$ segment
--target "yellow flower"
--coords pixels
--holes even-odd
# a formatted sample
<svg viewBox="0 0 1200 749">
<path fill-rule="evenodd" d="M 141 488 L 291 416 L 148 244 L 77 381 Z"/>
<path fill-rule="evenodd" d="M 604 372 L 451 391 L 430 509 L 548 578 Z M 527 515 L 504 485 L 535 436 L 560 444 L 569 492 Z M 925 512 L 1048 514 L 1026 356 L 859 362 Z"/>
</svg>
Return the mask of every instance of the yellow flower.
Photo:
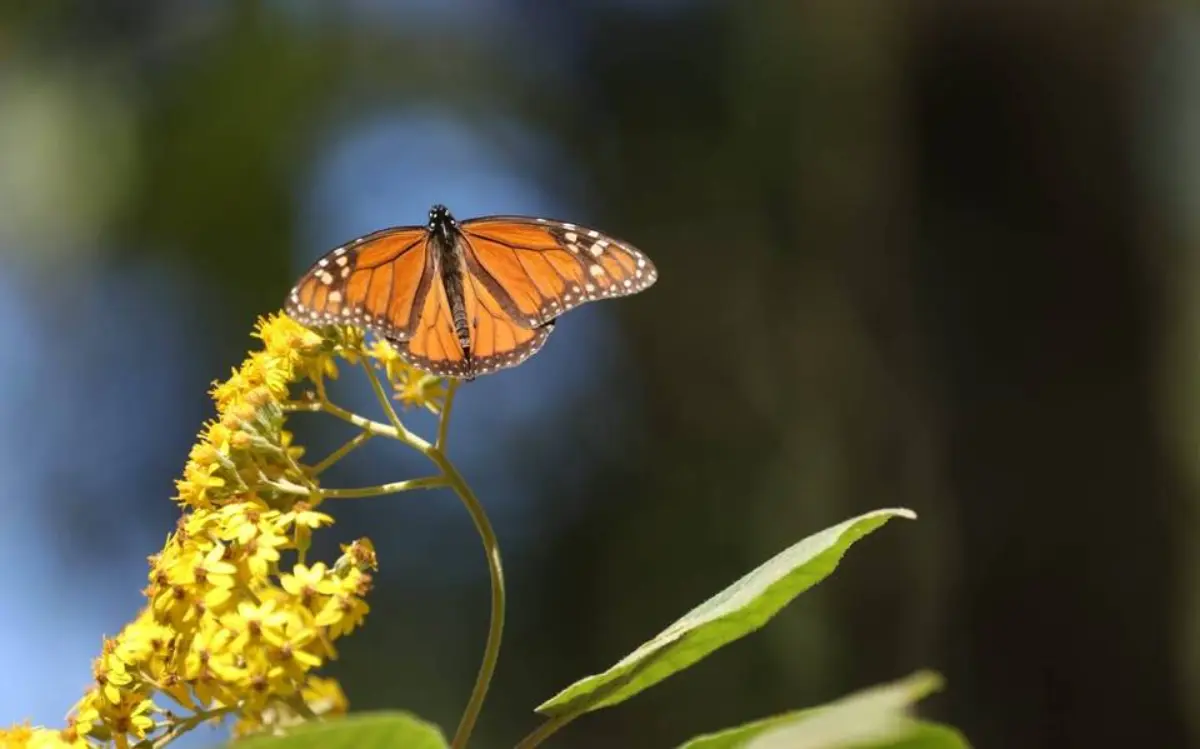
<svg viewBox="0 0 1200 749">
<path fill-rule="evenodd" d="M 0 738 L 3 742 L 0 746 L 7 747 L 24 747 L 28 745 L 36 730 L 27 723 L 12 726 L 11 728 L 4 730 L 0 730 Z M 39 727 L 38 731 L 44 730 Z"/>
<path fill-rule="evenodd" d="M 180 674 L 186 680 L 191 681 L 200 680 L 209 675 L 212 664 L 227 652 L 232 634 L 209 618 L 196 634 L 187 651 Z"/>
<path fill-rule="evenodd" d="M 187 465 L 183 479 L 176 482 L 177 493 L 176 497 L 177 501 L 195 508 L 208 508 L 212 506 L 212 500 L 226 485 L 225 480 L 216 474 L 221 470 L 221 466 L 214 462 L 206 465 L 195 463 Z"/>
<path fill-rule="evenodd" d="M 219 513 L 221 521 L 219 535 L 222 539 L 234 541 L 244 545 L 269 528 L 280 515 L 280 511 L 272 508 L 261 498 L 251 492 L 243 499 L 223 507 Z"/>
<path fill-rule="evenodd" d="M 66 731 L 60 731 L 39 727 L 31 727 L 27 724 L 14 726 L 8 730 L 0 729 L 0 747 L 7 749 L 71 749 L 88 746 L 83 740 L 70 734 Z"/>
<path fill-rule="evenodd" d="M 339 715 L 346 713 L 348 709 L 348 701 L 337 681 L 315 676 L 311 676 L 302 690 L 302 695 L 310 710 L 318 716 Z"/>
<path fill-rule="evenodd" d="M 105 652 L 93 663 L 93 675 L 98 687 L 108 702 L 115 704 L 120 703 L 126 691 L 133 685 L 134 677 L 127 670 L 126 664 L 120 659 L 109 652 Z"/>
<path fill-rule="evenodd" d="M 286 612 L 276 610 L 277 600 L 269 599 L 260 604 L 247 601 L 239 603 L 236 611 L 222 617 L 221 622 L 226 628 L 234 633 L 234 639 L 230 644 L 230 650 L 243 651 L 248 644 L 265 640 L 276 645 L 283 641 L 281 630 L 289 618 Z"/>
<path fill-rule="evenodd" d="M 304 624 L 297 618 L 292 620 L 292 626 L 288 627 L 285 639 L 275 647 L 271 660 L 282 669 L 282 672 L 294 681 L 302 681 L 305 673 L 322 665 L 322 657 L 307 650 L 309 645 L 318 639 L 318 634 L 314 628 Z"/>
<path fill-rule="evenodd" d="M 368 355 L 381 365 L 388 380 L 392 384 L 394 391 L 393 399 L 400 401 L 405 409 L 415 405 L 437 413 L 441 407 L 437 404 L 444 399 L 447 393 L 445 380 L 437 376 L 428 374 L 413 367 L 403 360 L 393 346 L 385 341 L 376 341 L 368 351 Z"/>
<path fill-rule="evenodd" d="M 109 710 L 105 718 L 115 736 L 120 737 L 131 734 L 140 739 L 145 737 L 147 733 L 155 727 L 155 721 L 151 714 L 156 711 L 154 704 L 150 699 L 138 694 L 127 694 L 119 703 Z"/>
<path fill-rule="evenodd" d="M 259 713 L 265 708 L 272 697 L 277 696 L 285 697 L 295 693 L 296 687 L 287 677 L 282 667 L 271 662 L 262 653 L 257 653 L 247 660 L 245 674 L 243 681 L 244 690 L 242 694 L 242 709 L 252 715 Z"/>
<path fill-rule="evenodd" d="M 300 604 L 314 613 L 318 611 L 327 597 L 337 592 L 338 588 L 337 584 L 330 576 L 325 564 L 318 562 L 311 567 L 301 564 L 295 565 L 292 574 L 283 574 L 280 579 L 283 590 L 298 600 Z"/>
<path fill-rule="evenodd" d="M 360 538 L 350 544 L 340 546 L 348 563 L 361 572 L 378 569 L 378 560 L 373 544 L 368 538 Z"/>
<path fill-rule="evenodd" d="M 366 602 L 352 595 L 344 593 L 339 593 L 328 600 L 316 617 L 315 623 L 319 626 L 327 627 L 332 637 L 339 637 L 350 633 L 359 626 L 369 611 L 369 607 Z"/>
<path fill-rule="evenodd" d="M 125 627 L 117 639 L 113 654 L 129 667 L 140 667 L 154 657 L 164 657 L 173 645 L 175 637 L 174 630 L 155 621 L 152 609 L 144 608 L 135 620 Z"/>
<path fill-rule="evenodd" d="M 275 564 L 280 560 L 279 548 L 285 546 L 288 542 L 288 538 L 278 533 L 274 526 L 264 525 L 258 526 L 259 534 L 242 545 L 239 550 L 242 560 L 250 574 L 252 581 L 258 581 L 266 578 L 273 572 Z"/>
<path fill-rule="evenodd" d="M 314 505 L 307 501 L 301 500 L 295 502 L 290 510 L 280 515 L 278 519 L 278 530 L 286 531 L 289 526 L 293 527 L 292 543 L 301 548 L 307 547 L 311 532 L 320 527 L 333 524 L 333 518 L 325 513 L 318 512 L 314 509 Z"/>
<path fill-rule="evenodd" d="M 69 745 L 80 742 L 93 731 L 94 727 L 101 721 L 100 712 L 89 697 L 85 696 L 85 698 L 81 699 L 72 710 L 67 720 L 68 726 L 63 732 L 63 740 Z"/>
</svg>

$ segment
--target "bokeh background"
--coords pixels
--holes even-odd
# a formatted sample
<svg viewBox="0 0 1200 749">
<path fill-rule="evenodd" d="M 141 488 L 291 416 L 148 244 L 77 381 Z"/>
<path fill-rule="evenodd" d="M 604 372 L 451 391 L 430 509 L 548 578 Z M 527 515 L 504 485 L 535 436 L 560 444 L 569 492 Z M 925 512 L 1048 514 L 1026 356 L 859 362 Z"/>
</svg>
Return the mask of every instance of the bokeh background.
<svg viewBox="0 0 1200 749">
<path fill-rule="evenodd" d="M 626 704 L 582 719 L 552 742 L 561 747 L 653 747 L 932 667 L 949 679 L 925 712 L 962 728 L 978 748 L 1186 747 L 1200 736 L 1200 556 L 1196 552 L 1200 459 L 1200 8 L 1162 1 L 957 3 L 950 0 L 576 0 L 342 0 L 166 0 L 0 4 L 0 569 L 0 722 L 57 723 L 88 684 L 90 659 L 138 608 L 146 565 L 177 517 L 169 498 L 195 432 L 212 411 L 205 389 L 242 359 L 256 315 L 278 309 L 291 281 L 322 251 L 381 226 L 421 222 L 430 204 L 445 201 L 459 217 L 519 211 L 595 225 L 638 244 L 658 262 L 662 280 L 647 294 L 572 311 L 537 358 L 461 390 L 450 450 L 493 514 L 506 557 L 512 609 L 500 669 L 477 736 L 479 747 L 508 747 L 537 723 L 532 707 L 578 677 L 603 669 L 686 610 L 794 540 L 864 510 L 903 504 L 921 514 L 918 523 L 894 523 L 853 550 L 841 571 L 756 634 Z M 486 627 L 487 574 L 469 519 L 449 493 L 337 505 L 336 541 L 370 533 L 384 564 L 366 628 L 346 641 L 336 668 L 356 709 L 404 706 L 452 730 L 475 673 Z M 414 460 L 382 445 L 347 462 L 331 481 L 347 485 L 419 475 Z M 318 454 L 344 436 L 326 421 L 299 430 Z M 201 732 L 187 746 L 213 745 L 222 734 Z M 370 399 L 347 383 L 347 398 L 366 409 Z"/>
</svg>

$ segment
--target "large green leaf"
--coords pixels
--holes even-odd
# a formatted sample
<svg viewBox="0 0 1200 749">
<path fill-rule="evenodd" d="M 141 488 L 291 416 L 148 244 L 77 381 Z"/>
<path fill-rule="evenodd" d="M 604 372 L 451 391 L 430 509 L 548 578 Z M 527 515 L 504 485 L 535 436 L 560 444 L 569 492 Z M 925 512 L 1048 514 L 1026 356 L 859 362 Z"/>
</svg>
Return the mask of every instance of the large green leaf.
<svg viewBox="0 0 1200 749">
<path fill-rule="evenodd" d="M 659 634 L 604 672 L 581 679 L 537 708 L 538 712 L 549 715 L 578 714 L 619 703 L 694 663 L 718 648 L 757 630 L 794 598 L 832 573 L 850 545 L 895 517 L 915 518 L 915 513 L 906 509 L 883 509 L 859 516 L 807 538 L 791 546 L 688 613 Z"/>
<path fill-rule="evenodd" d="M 955 731 L 947 727 L 914 719 L 909 712 L 913 704 L 940 687 L 941 680 L 936 674 L 921 672 L 899 681 L 861 691 L 822 706 L 787 713 L 693 739 L 679 749 L 968 749 L 968 743 Z"/>
<path fill-rule="evenodd" d="M 922 721 L 917 723 L 912 733 L 904 738 L 881 745 L 871 745 L 868 749 L 971 749 L 969 742 L 958 730 L 946 725 L 926 721 Z"/>
<path fill-rule="evenodd" d="M 287 735 L 252 737 L 229 744 L 229 749 L 445 749 L 447 744 L 440 730 L 435 726 L 405 712 L 358 713 L 349 717 L 302 724 L 288 730 Z"/>
</svg>

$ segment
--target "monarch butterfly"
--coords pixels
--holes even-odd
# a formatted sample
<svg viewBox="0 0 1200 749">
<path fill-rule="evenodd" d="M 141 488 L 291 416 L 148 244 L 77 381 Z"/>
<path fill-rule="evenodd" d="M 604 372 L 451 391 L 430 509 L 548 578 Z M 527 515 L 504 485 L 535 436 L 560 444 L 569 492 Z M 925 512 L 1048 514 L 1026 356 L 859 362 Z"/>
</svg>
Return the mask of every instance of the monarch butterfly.
<svg viewBox="0 0 1200 749">
<path fill-rule="evenodd" d="M 472 381 L 476 376 L 520 364 L 543 346 L 559 315 L 586 302 L 636 293 L 649 287 L 657 280 L 657 270 L 641 250 L 596 230 L 561 221 L 521 216 L 488 216 L 458 222 L 443 205 L 432 206 L 425 226 L 391 227 L 367 234 L 325 254 L 303 275 L 290 292 L 285 305 L 286 314 L 308 326 L 347 324 L 360 326 L 390 341 L 409 364 L 429 373 Z"/>
</svg>

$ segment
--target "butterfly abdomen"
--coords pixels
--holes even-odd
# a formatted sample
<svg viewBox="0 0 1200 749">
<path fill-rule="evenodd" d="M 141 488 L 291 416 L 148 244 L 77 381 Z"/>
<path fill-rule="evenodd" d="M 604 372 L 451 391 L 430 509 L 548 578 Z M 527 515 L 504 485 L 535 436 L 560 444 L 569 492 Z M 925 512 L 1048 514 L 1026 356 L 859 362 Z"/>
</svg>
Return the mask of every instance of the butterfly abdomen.
<svg viewBox="0 0 1200 749">
<path fill-rule="evenodd" d="M 464 261 L 458 246 L 458 230 L 454 218 L 442 206 L 435 206 L 430 221 L 431 240 L 439 259 L 438 266 L 441 270 L 442 281 L 450 309 L 454 333 L 469 366 L 471 357 L 470 334 L 464 288 Z"/>
<path fill-rule="evenodd" d="M 454 329 L 457 338 L 468 359 L 470 358 L 470 334 L 466 309 L 463 279 L 461 268 L 453 268 L 443 265 L 443 280 L 451 310 Z"/>
</svg>

